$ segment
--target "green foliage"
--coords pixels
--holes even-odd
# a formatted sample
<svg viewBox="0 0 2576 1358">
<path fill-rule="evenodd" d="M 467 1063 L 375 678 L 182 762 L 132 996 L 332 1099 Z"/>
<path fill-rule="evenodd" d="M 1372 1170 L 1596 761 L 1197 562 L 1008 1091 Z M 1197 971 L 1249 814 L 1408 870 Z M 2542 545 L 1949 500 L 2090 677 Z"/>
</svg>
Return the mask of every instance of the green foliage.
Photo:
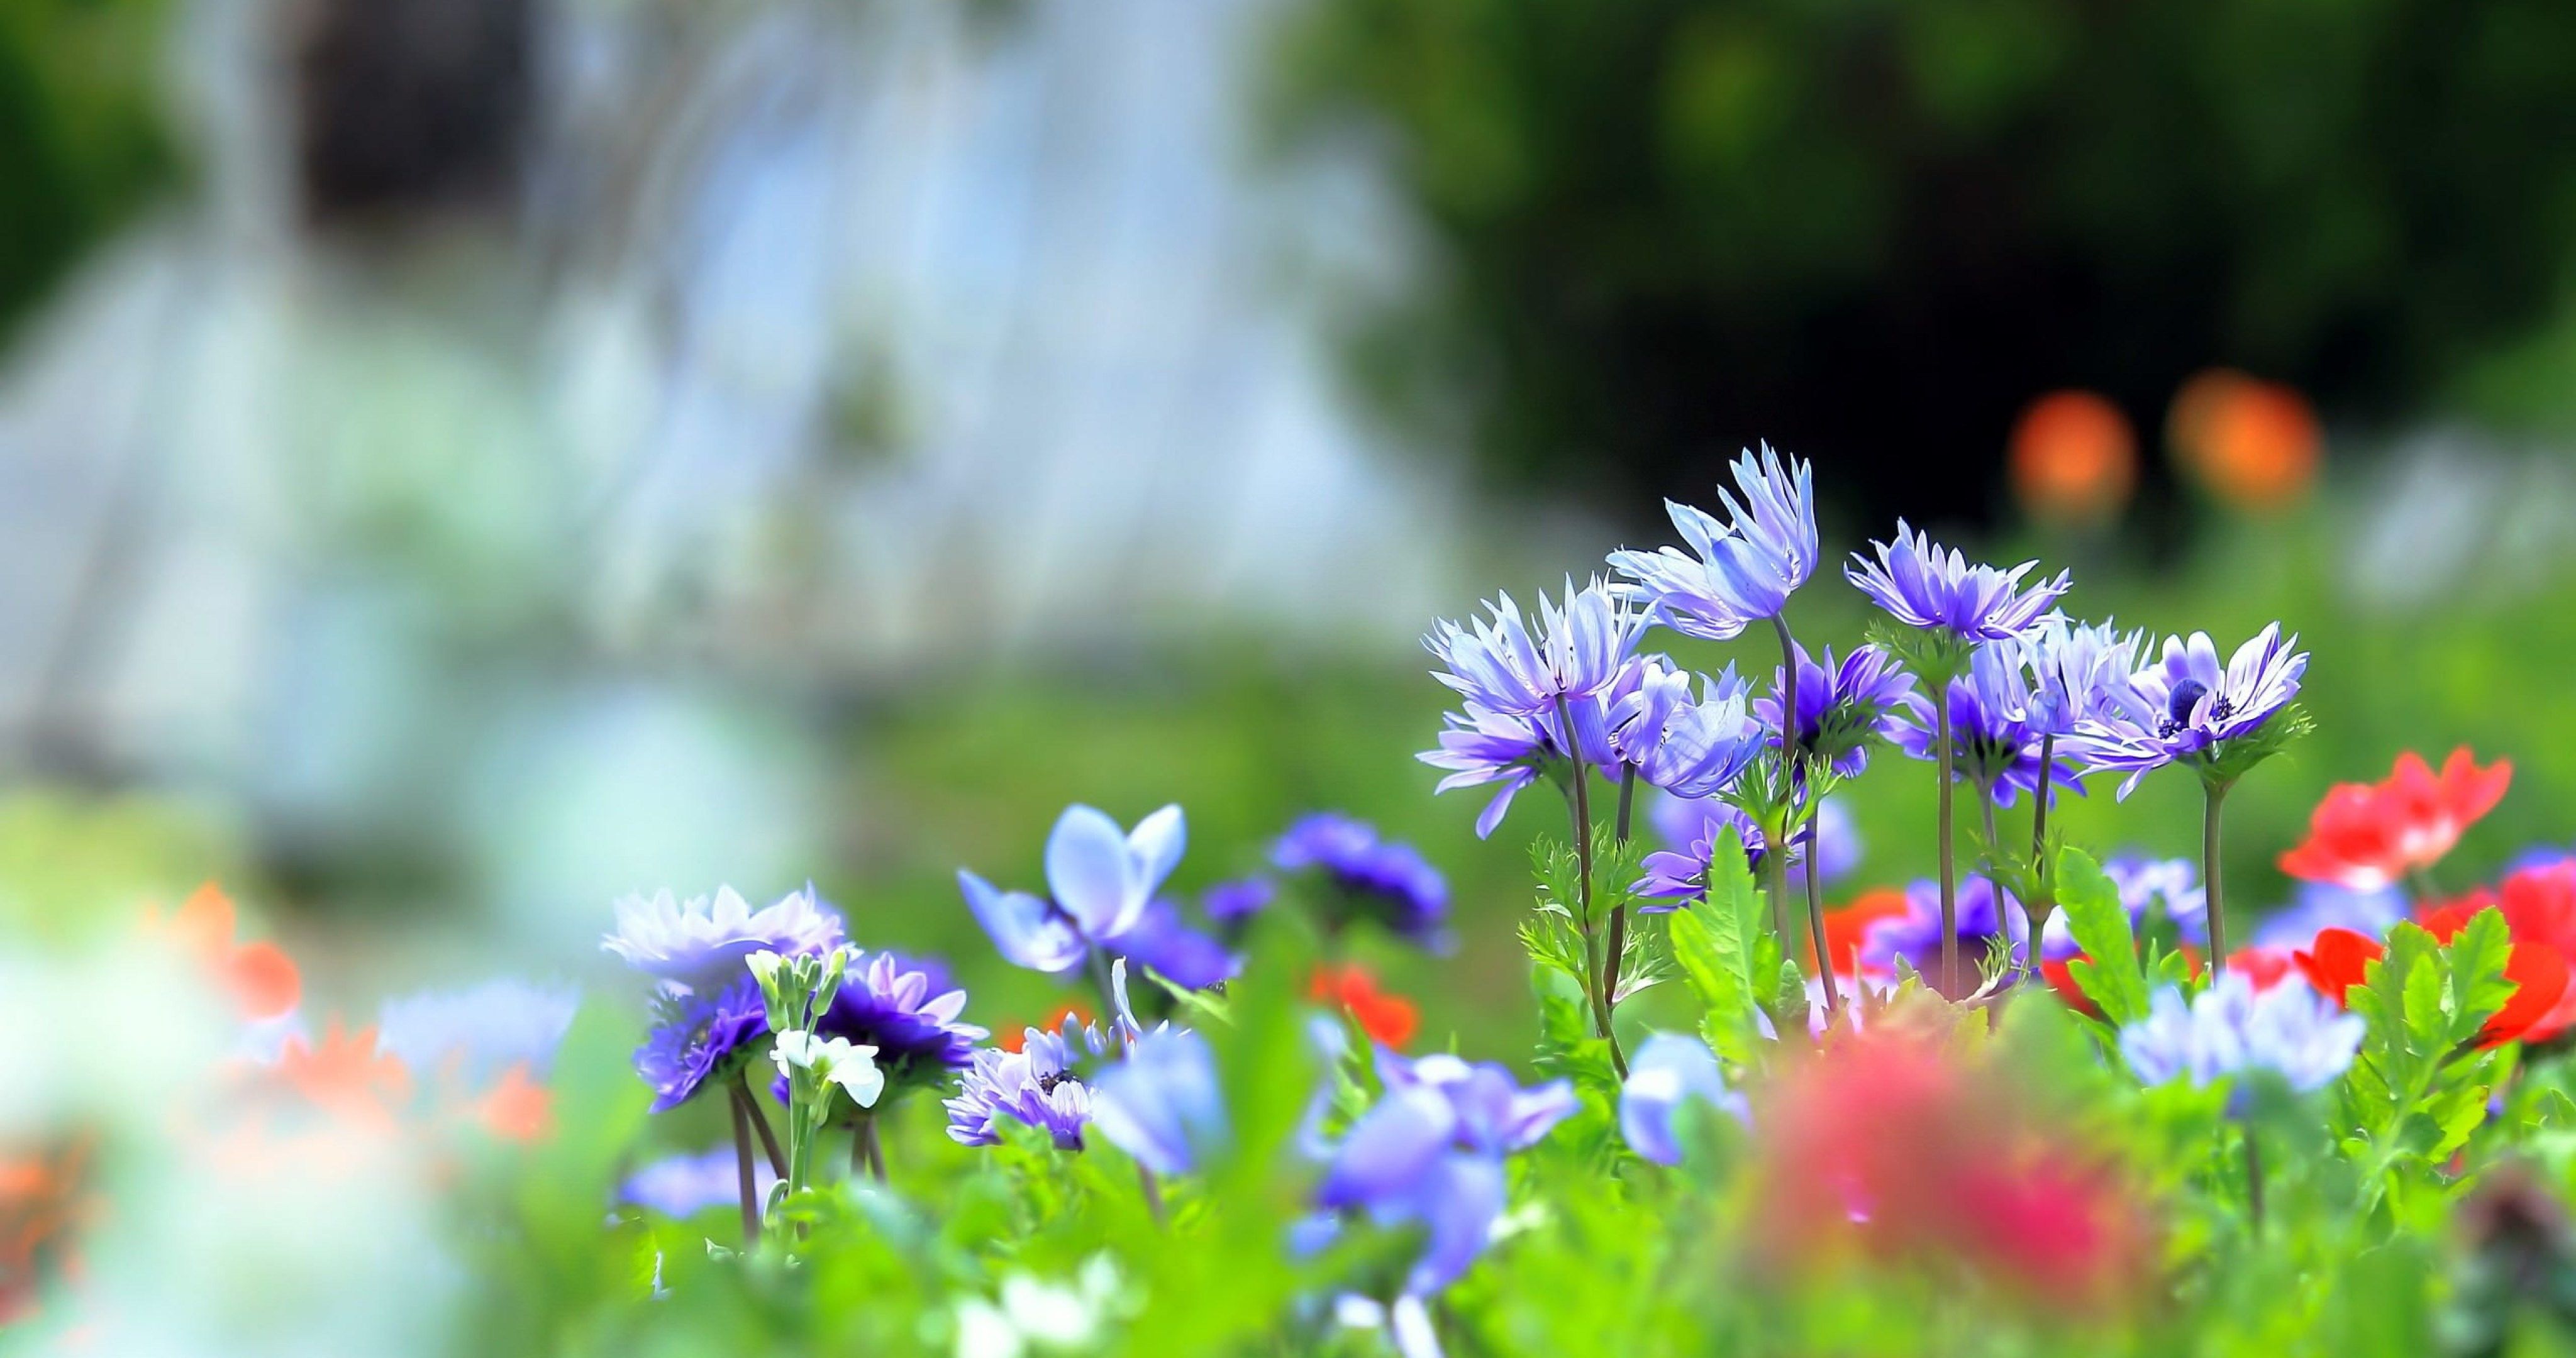
<svg viewBox="0 0 2576 1358">
<path fill-rule="evenodd" d="M 2502 914 L 2492 908 L 2480 912 L 2444 947 L 2413 923 L 2401 923 L 2388 934 L 2386 954 L 2351 991 L 2347 1002 L 2368 1024 L 2362 1052 L 2346 1085 L 2345 1110 L 2357 1160 L 2365 1164 L 2365 1205 L 2376 1204 L 2383 1193 L 2424 1185 L 2432 1171 L 2460 1148 L 2484 1117 L 2494 1058 L 2471 1050 L 2483 1024 L 2511 997 L 2513 985 L 2502 977 L 2511 946 Z"/>
<path fill-rule="evenodd" d="M 2064 912 L 2070 934 L 2086 956 L 2070 965 L 2070 973 L 2083 993 L 2101 1009 L 2107 1021 L 2116 1026 L 2144 1018 L 2148 1009 L 2149 988 L 2128 914 L 2117 889 L 2089 855 L 2071 848 L 2060 851 L 2055 873 L 2058 907 Z"/>
<path fill-rule="evenodd" d="M 1762 905 L 1737 834 L 1730 826 L 1714 844 L 1706 896 L 1689 908 L 1671 913 L 1668 926 L 1675 962 L 1706 1010 L 1702 1028 L 1713 1049 L 1725 1060 L 1740 1065 L 1753 1062 L 1760 1040 L 1755 1015 L 1778 1002 L 1783 972 L 1778 943 L 1764 926 Z M 1803 1027 L 1804 993 L 1802 984 L 1796 998 Z"/>
</svg>

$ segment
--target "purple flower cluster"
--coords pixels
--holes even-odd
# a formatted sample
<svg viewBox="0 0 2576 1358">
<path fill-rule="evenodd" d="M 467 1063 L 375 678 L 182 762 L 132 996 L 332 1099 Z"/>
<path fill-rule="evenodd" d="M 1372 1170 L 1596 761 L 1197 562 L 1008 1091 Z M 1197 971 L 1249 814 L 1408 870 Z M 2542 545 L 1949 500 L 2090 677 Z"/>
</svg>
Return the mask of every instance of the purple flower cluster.
<svg viewBox="0 0 2576 1358">
<path fill-rule="evenodd" d="M 2146 773 L 2177 761 L 2208 766 L 2228 742 L 2250 736 L 2291 703 L 2298 693 L 2309 656 L 2295 650 L 2296 635 L 2284 639 L 2276 622 L 2237 649 L 2222 669 L 2212 640 L 2205 632 L 2167 638 L 2160 664 L 2139 671 L 2113 694 L 2103 717 L 2080 724 L 2078 740 L 2083 758 L 2097 768 L 2128 773 L 2117 794 L 2124 799 Z"/>
<path fill-rule="evenodd" d="M 2177 989 L 2165 986 L 2152 997 L 2148 1016 L 2123 1028 L 2120 1038 L 2122 1056 L 2143 1082 L 2153 1085 L 2188 1076 L 2196 1086 L 2250 1070 L 2271 1070 L 2299 1092 L 2318 1090 L 2342 1075 L 2354 1061 L 2367 1026 L 2362 1016 L 2348 1014 L 2296 977 L 2288 977 L 2259 993 L 2244 973 L 2226 970 L 2208 989 L 2187 1001 Z"/>
<path fill-rule="evenodd" d="M 1076 1061 L 1084 1055 L 1099 1056 L 1110 1043 L 1096 1028 L 1084 1027 L 1068 1017 L 1060 1032 L 1026 1028 L 1020 1052 L 989 1048 L 977 1051 L 961 1076 L 958 1092 L 945 1101 L 951 1139 L 965 1146 L 999 1145 L 998 1123 L 1006 1119 L 1046 1132 L 1060 1150 L 1080 1150 L 1093 1110 L 1092 1089 L 1075 1072 Z"/>
<path fill-rule="evenodd" d="M 1893 542 L 1873 543 L 1878 556 L 1874 562 L 1857 554 L 1845 571 L 1852 584 L 1905 627 L 1944 632 L 1969 642 L 2012 641 L 2037 622 L 2071 586 L 2071 574 L 2063 571 L 2024 589 L 2020 582 L 2038 563 L 2025 562 L 2008 570 L 1968 562 L 1956 549 L 1945 549 L 1900 520 Z"/>
<path fill-rule="evenodd" d="M 1116 953 L 1113 942 L 1139 924 L 1182 855 L 1186 841 L 1185 819 L 1178 806 L 1167 806 L 1142 819 L 1132 832 L 1123 831 L 1105 813 L 1077 804 L 1063 812 L 1049 836 L 1043 861 L 1050 895 L 998 890 L 973 872 L 960 868 L 957 879 L 967 904 L 1008 962 L 1040 972 L 1063 973 L 1082 965 L 1096 947 Z"/>
<path fill-rule="evenodd" d="M 1837 661 L 1831 647 L 1825 648 L 1821 666 L 1801 646 L 1794 649 L 1798 666 L 1796 743 L 1806 759 L 1845 778 L 1858 776 L 1866 767 L 1868 742 L 1896 734 L 1901 706 L 1914 694 L 1915 680 L 1882 648 L 1862 644 Z M 1784 728 L 1783 709 L 1786 668 L 1775 668 L 1772 691 L 1755 701 L 1755 711 L 1776 747 Z"/>
<path fill-rule="evenodd" d="M 944 972 L 931 962 L 907 960 L 888 950 L 850 960 L 829 1008 L 815 1018 L 814 1031 L 823 1038 L 844 1037 L 855 1045 L 875 1047 L 874 1062 L 888 1080 L 888 1093 L 938 1082 L 970 1064 L 977 1043 L 989 1036 L 987 1029 L 961 1021 L 967 992 L 948 985 Z"/>
<path fill-rule="evenodd" d="M 2005 643 L 1979 647 L 1973 654 L 1967 671 L 1947 687 L 1954 777 L 1981 789 L 1999 805 L 2011 806 L 2023 792 L 2036 792 L 2042 781 L 2041 732 L 2031 721 L 2031 686 L 2018 649 Z M 1937 717 L 1930 698 L 1908 692 L 1894 734 L 1896 745 L 1912 758 L 1937 760 Z M 2081 765 L 2052 751 L 2046 780 L 2052 796 L 2061 788 L 2081 794 Z"/>
<path fill-rule="evenodd" d="M 1860 947 L 1859 962 L 1864 972 L 1891 974 L 1900 961 L 1927 978 L 1937 978 L 1943 951 L 1937 882 L 1919 879 L 1906 887 L 1907 912 L 1871 922 Z M 2008 892 L 1999 893 L 1990 880 L 1976 876 L 1958 884 L 1956 903 L 1956 926 L 1963 972 L 1999 944 L 2009 944 L 2012 967 L 2019 973 L 2030 965 L 2028 918 L 2022 904 Z"/>
<path fill-rule="evenodd" d="M 654 1093 L 652 1112 L 665 1112 L 686 1102 L 713 1078 L 728 1072 L 749 1056 L 749 1048 L 769 1032 L 765 1004 L 758 984 L 746 969 L 734 982 L 709 992 L 665 992 L 657 1001 L 656 1022 L 633 1057 L 636 1071 Z"/>
<path fill-rule="evenodd" d="M 1448 947 L 1446 922 L 1449 900 L 1446 880 L 1410 844 L 1384 839 L 1371 824 L 1334 812 L 1316 812 L 1295 821 L 1272 846 L 1271 862 L 1283 872 L 1318 871 L 1334 890 L 1326 906 L 1337 924 L 1355 918 L 1371 919 L 1401 937 L 1436 951 Z"/>
<path fill-rule="evenodd" d="M 1696 508 L 1667 500 L 1666 511 L 1691 552 L 1667 546 L 1652 553 L 1626 550 L 1610 553 L 1608 564 L 1635 583 L 1636 592 L 1650 602 L 1660 622 L 1687 636 L 1718 641 L 1733 639 L 1753 623 L 1779 615 L 1791 594 L 1810 578 L 1820 556 L 1809 463 L 1793 460 L 1786 465 L 1766 443 L 1759 458 L 1745 450 L 1732 467 L 1736 490 L 1719 489 L 1730 516 L 1726 523 Z"/>
</svg>

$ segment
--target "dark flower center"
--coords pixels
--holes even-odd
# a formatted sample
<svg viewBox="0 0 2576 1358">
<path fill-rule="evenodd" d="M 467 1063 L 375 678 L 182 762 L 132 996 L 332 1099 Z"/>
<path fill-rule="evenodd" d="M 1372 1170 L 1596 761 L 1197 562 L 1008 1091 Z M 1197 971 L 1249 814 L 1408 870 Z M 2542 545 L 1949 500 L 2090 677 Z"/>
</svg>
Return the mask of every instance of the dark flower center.
<svg viewBox="0 0 2576 1358">
<path fill-rule="evenodd" d="M 2159 726 L 2159 738 L 2170 738 L 2189 724 L 2193 709 L 2211 690 L 2199 680 L 2186 678 L 2175 685 L 2169 696 L 2167 719 Z M 2222 695 L 2212 702 L 2209 717 L 2213 721 L 2226 719 L 2232 712 L 2232 703 Z"/>
<path fill-rule="evenodd" d="M 1038 1077 L 1037 1083 L 1042 1094 L 1051 1095 L 1059 1085 L 1071 1078 L 1066 1072 L 1051 1072 Z"/>
</svg>

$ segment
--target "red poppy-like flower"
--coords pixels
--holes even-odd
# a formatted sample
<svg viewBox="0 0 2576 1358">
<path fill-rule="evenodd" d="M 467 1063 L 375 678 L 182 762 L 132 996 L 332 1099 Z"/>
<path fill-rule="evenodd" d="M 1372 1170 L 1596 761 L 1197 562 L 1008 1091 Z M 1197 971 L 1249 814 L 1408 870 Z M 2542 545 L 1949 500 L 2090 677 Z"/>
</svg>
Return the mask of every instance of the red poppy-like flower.
<svg viewBox="0 0 2576 1358">
<path fill-rule="evenodd" d="M 2223 369 L 2198 373 L 2178 391 L 2168 417 L 2168 437 L 2183 468 L 2220 499 L 2246 510 L 2262 511 L 2281 508 L 2299 499 L 2313 482 L 2323 454 L 2323 435 L 2313 407 L 2296 389 Z"/>
<path fill-rule="evenodd" d="M 1310 983 L 1310 997 L 1334 1004 L 1349 1014 L 1373 1041 L 1400 1051 L 1418 1029 L 1418 1014 L 1414 1005 L 1403 997 L 1381 991 L 1373 975 L 1357 963 L 1319 966 Z"/>
<path fill-rule="evenodd" d="M 2295 951 L 2286 948 L 2250 945 L 2229 954 L 2225 963 L 2226 970 L 2247 975 L 2256 994 L 2266 991 L 2281 982 L 2298 969 Z"/>
<path fill-rule="evenodd" d="M 1864 892 L 1842 908 L 1826 912 L 1824 918 L 1826 947 L 1838 976 L 1858 976 L 1859 954 L 1870 925 L 1880 919 L 1905 915 L 1911 909 L 1906 892 L 1896 888 L 1878 888 Z M 1814 953 L 1811 945 L 1805 951 L 1808 966 L 1814 966 Z"/>
<path fill-rule="evenodd" d="M 2399 755 L 2388 778 L 2376 784 L 2345 783 L 2334 786 L 2313 812 L 2308 840 L 2281 856 L 2280 867 L 2293 876 L 2359 890 L 2377 890 L 2444 857 L 2468 827 L 2492 810 L 2507 790 L 2512 772 L 2510 761 L 2499 760 L 2485 768 L 2477 767 L 2465 746 L 2451 753 L 2438 775 L 2413 751 Z"/>
<path fill-rule="evenodd" d="M 1757 1205 L 1764 1259 L 1815 1273 L 1849 1259 L 1951 1272 L 1961 1266 L 1997 1289 L 2032 1305 L 2089 1313 L 2117 1308 L 2154 1274 L 2156 1225 L 2113 1161 L 2070 1137 L 2059 1120 L 2043 1114 L 2001 1068 L 1965 1055 L 1936 1037 L 1909 1030 L 1898 1013 L 1868 1032 L 1840 1035 L 1790 1063 L 1756 1105 L 1754 1124 L 1760 1135 Z"/>
<path fill-rule="evenodd" d="M 2501 912 L 2515 947 L 2506 975 L 2522 986 L 2507 1012 L 2520 1013 L 2537 1001 L 2530 998 L 2551 985 L 2549 964 L 2522 956 L 2527 952 L 2550 954 L 2560 965 L 2556 970 L 2576 978 L 2576 861 L 2524 869 L 2511 875 L 2495 890 L 2480 889 L 2449 902 L 2419 911 L 2418 922 L 2437 938 L 2447 941 L 2480 911 L 2493 907 Z M 2576 979 L 2560 981 L 2553 1001 L 2517 1035 L 2526 1042 L 2541 1042 L 2576 1027 Z M 2488 1025 L 2492 1029 L 2504 1023 L 2508 1014 L 2501 1013 Z"/>
<path fill-rule="evenodd" d="M 2313 988 L 2340 1006 L 2347 1006 L 2347 993 L 2353 986 L 2364 983 L 2367 967 L 2385 957 L 2386 948 L 2377 940 L 2349 928 L 2334 927 L 2320 930 L 2306 950 L 2296 951 L 2291 959 Z"/>
<path fill-rule="evenodd" d="M 2515 939 L 2508 954 L 2504 977 L 2516 987 L 2510 999 L 2483 1024 L 2475 1045 L 2490 1047 L 2513 1041 L 2538 1042 L 2556 1034 L 2564 1025 L 2555 1018 L 2571 983 L 2567 958 L 2546 943 Z M 2351 929 L 2333 928 L 2320 931 L 2310 949 L 2294 955 L 2299 968 L 2317 990 L 2347 1008 L 2349 988 L 2364 981 L 2367 968 L 2385 956 L 2385 945 Z M 2494 904 L 2482 894 L 2426 911 L 2417 921 L 2439 941 L 2449 944 L 2476 914 Z"/>
</svg>

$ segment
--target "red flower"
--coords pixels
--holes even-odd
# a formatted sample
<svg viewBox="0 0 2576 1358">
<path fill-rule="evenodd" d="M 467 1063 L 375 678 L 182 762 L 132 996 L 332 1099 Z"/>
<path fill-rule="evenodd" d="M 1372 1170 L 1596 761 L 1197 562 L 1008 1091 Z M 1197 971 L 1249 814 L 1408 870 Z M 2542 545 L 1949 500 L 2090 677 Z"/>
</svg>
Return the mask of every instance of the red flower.
<svg viewBox="0 0 2576 1358">
<path fill-rule="evenodd" d="M 1403 997 L 1382 992 L 1371 974 L 1358 963 L 1318 966 L 1310 985 L 1310 997 L 1331 1003 L 1346 1011 L 1373 1041 L 1400 1051 L 1418 1029 L 1418 1015 L 1414 1005 Z"/>
<path fill-rule="evenodd" d="M 2346 783 L 2334 786 L 2313 812 L 2308 840 L 2281 856 L 2280 867 L 2292 876 L 2363 890 L 2379 889 L 2444 857 L 2468 827 L 2493 809 L 2506 791 L 2511 775 L 2511 763 L 2501 760 L 2484 769 L 2475 766 L 2465 746 L 2451 753 L 2438 777 L 2414 752 L 2399 755 L 2389 778 L 2377 784 Z"/>
<path fill-rule="evenodd" d="M 2286 948 L 2249 945 L 2229 955 L 2225 963 L 2226 970 L 2247 975 L 2257 993 L 2266 991 L 2281 982 L 2297 969 L 2296 953 Z"/>
<path fill-rule="evenodd" d="M 2307 950 L 2294 952 L 2292 960 L 2314 989 L 2346 1008 L 2349 988 L 2364 982 L 2367 967 L 2385 957 L 2385 947 L 2377 940 L 2351 929 L 2337 927 L 2320 930 Z"/>
<path fill-rule="evenodd" d="M 166 921 L 147 911 L 142 923 L 145 934 L 165 938 L 196 958 L 226 993 L 243 1019 L 256 1022 L 281 1017 L 294 1009 L 300 1000 L 300 975 L 294 962 L 275 944 L 263 941 L 236 944 L 237 917 L 233 902 L 217 887 L 209 882 L 199 887 Z"/>
<path fill-rule="evenodd" d="M 1870 925 L 1879 919 L 1905 915 L 1910 908 L 1905 892 L 1895 888 L 1878 888 L 1863 893 L 1844 907 L 1826 913 L 1824 917 L 1826 946 L 1837 976 L 1858 976 L 1858 955 Z M 1809 966 L 1814 965 L 1811 945 L 1806 951 Z"/>
<path fill-rule="evenodd" d="M 2553 1000 L 2517 1034 L 2524 1041 L 2539 1043 L 2576 1026 L 2576 984 L 2570 984 L 2569 975 L 2576 972 L 2576 861 L 2525 869 L 2508 877 L 2497 891 L 2480 889 L 2456 900 L 2418 912 L 2418 923 L 2446 943 L 2479 912 L 2492 906 L 2502 913 L 2515 946 L 2506 974 L 2521 984 L 2514 1001 L 2487 1026 L 2492 1031 L 2532 1006 L 2541 988 L 2555 991 Z M 2549 954 L 2557 960 L 2558 981 L 2552 985 L 2550 964 L 2522 956 L 2527 952 Z"/>
</svg>

